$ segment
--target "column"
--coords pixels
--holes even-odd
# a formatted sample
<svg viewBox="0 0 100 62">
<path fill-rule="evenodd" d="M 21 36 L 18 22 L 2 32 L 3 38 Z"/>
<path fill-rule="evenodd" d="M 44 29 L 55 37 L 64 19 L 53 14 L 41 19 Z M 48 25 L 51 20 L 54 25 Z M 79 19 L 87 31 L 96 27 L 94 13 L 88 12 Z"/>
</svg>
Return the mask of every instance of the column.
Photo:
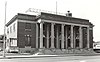
<svg viewBox="0 0 100 62">
<path fill-rule="evenodd" d="M 40 48 L 43 48 L 43 22 L 41 22 L 40 25 Z"/>
<path fill-rule="evenodd" d="M 68 41 L 67 34 L 67 25 L 66 27 L 66 31 L 65 29 L 66 33 L 66 50 L 68 46 L 68 42 L 67 39 Z"/>
<path fill-rule="evenodd" d="M 89 27 L 87 27 L 87 48 L 90 48 L 89 36 Z"/>
<path fill-rule="evenodd" d="M 58 38 L 58 25 L 56 28 L 56 48 L 59 48 L 58 41 L 59 41 Z"/>
<path fill-rule="evenodd" d="M 61 48 L 64 48 L 64 24 L 62 24 L 61 27 L 62 39 L 61 44 Z"/>
<path fill-rule="evenodd" d="M 47 25 L 47 48 L 49 48 L 49 25 Z"/>
<path fill-rule="evenodd" d="M 36 48 L 38 48 L 38 24 L 36 24 Z"/>
<path fill-rule="evenodd" d="M 83 40 L 82 35 L 83 37 L 82 31 L 82 27 L 80 25 L 79 30 L 79 39 L 80 43 L 79 41 L 79 47 L 82 48 L 83 46 Z"/>
<path fill-rule="evenodd" d="M 51 23 L 51 48 L 54 48 L 54 23 Z"/>
<path fill-rule="evenodd" d="M 73 48 L 76 48 L 76 28 L 73 28 Z"/>
<path fill-rule="evenodd" d="M 71 47 L 72 49 L 74 45 L 73 44 L 73 27 L 75 26 L 71 25 Z"/>
</svg>

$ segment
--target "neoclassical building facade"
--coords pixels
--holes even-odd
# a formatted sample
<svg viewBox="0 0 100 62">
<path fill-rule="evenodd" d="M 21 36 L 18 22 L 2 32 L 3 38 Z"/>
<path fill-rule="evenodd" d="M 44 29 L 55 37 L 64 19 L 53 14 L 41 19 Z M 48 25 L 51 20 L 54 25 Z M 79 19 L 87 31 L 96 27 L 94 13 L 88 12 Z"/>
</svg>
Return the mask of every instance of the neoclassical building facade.
<svg viewBox="0 0 100 62">
<path fill-rule="evenodd" d="M 40 51 L 44 51 L 44 53 L 51 53 L 53 54 L 55 50 L 57 52 L 55 53 L 61 52 L 68 53 L 72 52 L 73 54 L 73 50 L 77 52 L 78 49 L 80 53 L 81 51 L 85 50 L 88 50 L 93 48 L 93 25 L 89 20 L 78 18 L 73 17 L 68 13 L 69 16 L 66 16 L 54 14 L 41 12 L 38 16 L 36 15 L 23 14 L 19 13 L 16 15 L 6 24 L 7 28 L 7 42 L 6 46 L 10 48 L 17 47 L 18 51 L 21 52 L 33 52 L 37 50 Z M 68 52 L 69 51 L 71 52 Z"/>
</svg>

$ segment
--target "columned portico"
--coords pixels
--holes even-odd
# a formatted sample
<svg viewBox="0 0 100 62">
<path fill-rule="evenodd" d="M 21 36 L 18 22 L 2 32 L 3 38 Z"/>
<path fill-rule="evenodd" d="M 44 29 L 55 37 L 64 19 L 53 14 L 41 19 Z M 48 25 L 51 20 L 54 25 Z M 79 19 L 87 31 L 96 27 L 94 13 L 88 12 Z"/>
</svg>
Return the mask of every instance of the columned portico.
<svg viewBox="0 0 100 62">
<path fill-rule="evenodd" d="M 71 25 L 63 24 L 49 23 L 45 22 L 47 23 L 43 22 L 45 23 L 41 22 L 40 25 L 40 48 L 43 48 L 44 41 L 43 43 L 44 39 L 43 38 L 43 32 L 47 33 L 46 34 L 45 40 L 46 38 L 45 43 L 46 41 L 45 47 L 48 48 L 56 48 L 61 49 L 59 48 L 63 49 L 71 47 L 72 49 L 79 48 L 83 48 L 83 34 L 85 35 L 85 34 L 84 34 L 86 30 L 86 32 L 87 36 L 86 34 L 87 37 L 86 36 L 87 43 L 86 44 L 88 49 L 89 47 L 89 27 L 79 26 Z M 37 43 L 38 39 L 36 37 L 36 46 L 38 49 L 38 43 L 37 45 L 38 41 Z M 43 26 L 47 26 L 45 31 L 42 30 L 44 30 L 43 27 Z M 87 28 L 86 29 L 85 31 L 84 29 L 84 33 L 83 32 L 83 28 Z M 36 25 L 37 29 L 39 25 Z M 69 39 L 69 34 L 67 33 L 70 33 L 70 37 Z M 35 30 L 38 31 L 38 30 L 39 29 Z M 37 33 L 36 33 L 37 35 L 39 34 Z M 55 43 L 56 41 L 56 45 Z M 70 43 L 70 46 L 69 45 Z"/>
</svg>

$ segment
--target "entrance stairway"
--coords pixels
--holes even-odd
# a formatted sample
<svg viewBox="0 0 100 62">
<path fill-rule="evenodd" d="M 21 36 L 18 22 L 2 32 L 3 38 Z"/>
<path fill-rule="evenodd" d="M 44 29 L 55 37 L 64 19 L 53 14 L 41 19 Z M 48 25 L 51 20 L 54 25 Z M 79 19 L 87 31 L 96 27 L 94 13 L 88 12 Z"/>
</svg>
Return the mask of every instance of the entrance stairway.
<svg viewBox="0 0 100 62">
<path fill-rule="evenodd" d="M 60 54 L 92 54 L 95 53 L 92 49 L 42 49 L 37 52 L 38 53 L 38 55 L 42 55 L 43 54 L 43 55 L 60 55 Z M 40 54 L 39 54 L 40 53 Z"/>
</svg>

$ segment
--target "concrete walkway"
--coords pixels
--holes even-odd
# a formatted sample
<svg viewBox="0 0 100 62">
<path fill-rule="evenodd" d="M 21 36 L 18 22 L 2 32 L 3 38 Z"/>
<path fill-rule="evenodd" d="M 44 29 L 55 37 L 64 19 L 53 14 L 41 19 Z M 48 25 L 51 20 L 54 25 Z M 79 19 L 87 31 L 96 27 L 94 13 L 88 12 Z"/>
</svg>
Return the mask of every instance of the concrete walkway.
<svg viewBox="0 0 100 62">
<path fill-rule="evenodd" d="M 34 55 L 30 54 L 25 54 L 27 53 L 21 54 L 10 53 L 6 53 L 6 58 L 5 59 L 20 58 L 35 58 L 48 57 L 60 57 L 73 56 L 95 56 L 100 55 L 100 53 L 90 54 L 67 54 L 55 55 L 44 55 L 32 54 Z M 0 59 L 3 59 L 3 57 L 4 56 L 0 55 Z"/>
<path fill-rule="evenodd" d="M 59 55 L 16 55 L 14 56 L 6 56 L 5 59 L 9 59 L 16 58 L 34 58 L 47 57 L 59 57 Z M 3 56 L 0 56 L 0 59 L 3 59 Z"/>
</svg>

